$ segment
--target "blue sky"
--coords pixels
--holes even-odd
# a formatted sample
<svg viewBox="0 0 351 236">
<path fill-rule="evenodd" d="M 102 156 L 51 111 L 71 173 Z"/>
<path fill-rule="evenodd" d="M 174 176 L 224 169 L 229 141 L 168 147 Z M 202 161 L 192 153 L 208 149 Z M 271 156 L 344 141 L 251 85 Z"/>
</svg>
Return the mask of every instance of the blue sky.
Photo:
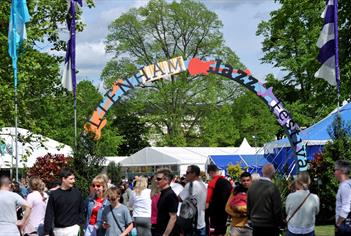
<svg viewBox="0 0 351 236">
<path fill-rule="evenodd" d="M 223 23 L 223 27 L 222 31 L 227 45 L 238 55 L 242 63 L 246 65 L 257 79 L 262 80 L 268 73 L 272 73 L 281 78 L 282 72 L 268 64 L 261 64 L 260 59 L 263 55 L 261 48 L 262 37 L 255 36 L 258 24 L 263 20 L 268 20 L 270 11 L 280 8 L 273 0 L 201 0 L 208 8 L 216 13 Z M 111 57 L 111 55 L 106 54 L 104 48 L 104 41 L 108 32 L 108 26 L 112 21 L 131 8 L 143 6 L 147 4 L 148 0 L 95 0 L 96 7 L 91 9 L 83 6 L 83 14 L 82 18 L 86 26 L 85 30 L 77 34 L 77 67 L 79 71 L 78 80 L 86 79 L 98 81 L 105 64 Z"/>
</svg>

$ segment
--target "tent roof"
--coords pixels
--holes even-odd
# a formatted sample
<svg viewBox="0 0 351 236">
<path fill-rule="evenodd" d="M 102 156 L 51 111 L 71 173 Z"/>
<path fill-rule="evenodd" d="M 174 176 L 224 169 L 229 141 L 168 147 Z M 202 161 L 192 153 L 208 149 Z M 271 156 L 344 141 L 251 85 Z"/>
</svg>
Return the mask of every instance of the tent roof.
<svg viewBox="0 0 351 236">
<path fill-rule="evenodd" d="M 335 110 L 326 117 L 308 128 L 301 131 L 300 135 L 303 141 L 307 145 L 323 145 L 332 139 L 331 138 L 328 132 L 328 128 L 331 126 L 337 115 L 337 110 Z M 290 145 L 288 138 L 282 139 L 265 144 L 265 150 L 271 153 L 273 148 L 284 147 L 289 147 Z M 351 122 L 351 103 L 346 103 L 339 109 L 339 113 L 342 119 L 346 122 Z"/>
<path fill-rule="evenodd" d="M 106 167 L 109 163 L 114 162 L 116 163 L 114 164 L 117 164 L 121 162 L 123 160 L 129 157 L 127 156 L 106 156 L 105 159 L 106 160 L 104 164 Z"/>
<path fill-rule="evenodd" d="M 229 163 L 230 164 L 235 164 L 239 163 L 242 167 L 255 166 L 262 166 L 267 163 L 269 162 L 265 159 L 263 154 L 258 154 L 256 155 L 211 155 L 210 157 L 215 164 L 219 167 L 223 169 L 227 167 Z"/>
<path fill-rule="evenodd" d="M 239 148 L 236 153 L 240 154 L 253 155 L 257 153 L 256 149 L 252 147 L 251 147 L 246 138 L 244 138 Z"/>
<path fill-rule="evenodd" d="M 236 152 L 238 148 L 232 147 L 146 147 L 138 152 L 123 160 L 119 163 L 123 166 L 144 166 L 165 165 L 169 165 L 206 164 L 209 155 L 219 154 L 218 155 L 232 154 Z"/>
<path fill-rule="evenodd" d="M 19 136 L 25 138 L 23 142 L 18 141 L 18 145 L 19 167 L 23 168 L 24 166 L 29 167 L 33 166 L 37 158 L 37 157 L 46 155 L 47 153 L 56 154 L 63 154 L 66 156 L 70 156 L 73 152 L 71 147 L 62 143 L 61 143 L 49 138 L 47 138 L 41 135 L 34 134 L 27 130 L 22 128 L 17 128 Z M 0 130 L 0 139 L 4 143 L 1 145 L 0 160 L 0 168 L 11 168 L 12 157 L 11 153 L 15 154 L 15 127 L 6 127 L 1 129 Z M 15 166 L 15 158 L 13 162 Z"/>
<path fill-rule="evenodd" d="M 226 171 L 227 168 L 229 164 L 235 164 L 233 165 L 240 164 L 241 168 L 246 168 L 247 166 L 249 172 L 261 172 L 261 170 L 264 164 L 268 163 L 269 162 L 265 159 L 263 154 L 258 154 L 254 155 L 211 155 L 210 158 L 215 165 L 219 168 Z"/>
<path fill-rule="evenodd" d="M 202 165 L 207 163 L 209 156 L 214 155 L 222 155 L 243 154 L 247 155 L 250 154 L 263 153 L 263 148 L 255 148 L 250 146 L 245 137 L 242 143 L 239 148 L 235 147 L 147 147 L 141 150 L 127 158 L 119 162 L 123 166 L 144 166 L 167 165 L 184 165 L 197 164 Z"/>
</svg>

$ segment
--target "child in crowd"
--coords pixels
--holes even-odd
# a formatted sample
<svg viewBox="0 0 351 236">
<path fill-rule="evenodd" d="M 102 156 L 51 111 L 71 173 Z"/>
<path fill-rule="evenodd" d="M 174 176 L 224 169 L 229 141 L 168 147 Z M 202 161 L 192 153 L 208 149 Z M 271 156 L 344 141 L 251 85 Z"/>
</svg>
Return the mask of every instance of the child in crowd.
<svg viewBox="0 0 351 236">
<path fill-rule="evenodd" d="M 108 189 L 106 194 L 108 199 L 110 202 L 110 207 L 106 207 L 103 212 L 103 226 L 106 230 L 106 236 L 116 236 L 118 235 L 125 236 L 129 234 L 133 228 L 132 220 L 129 211 L 127 207 L 123 205 L 119 202 L 121 195 L 121 190 L 115 187 L 110 187 L 112 188 Z"/>
</svg>

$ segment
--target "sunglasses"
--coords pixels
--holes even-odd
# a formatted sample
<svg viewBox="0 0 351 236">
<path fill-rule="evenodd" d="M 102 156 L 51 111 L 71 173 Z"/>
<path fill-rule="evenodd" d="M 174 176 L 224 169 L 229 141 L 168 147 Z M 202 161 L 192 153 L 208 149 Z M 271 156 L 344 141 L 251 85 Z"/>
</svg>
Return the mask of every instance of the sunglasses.
<svg viewBox="0 0 351 236">
<path fill-rule="evenodd" d="M 192 171 L 186 171 L 186 174 L 194 173 Z"/>
<path fill-rule="evenodd" d="M 93 184 L 92 187 L 94 187 L 95 189 L 95 187 L 99 188 L 103 185 L 95 184 Z"/>
<path fill-rule="evenodd" d="M 113 202 L 117 200 L 117 198 L 109 198 L 108 200 L 111 202 Z"/>
<path fill-rule="evenodd" d="M 162 177 L 157 177 L 156 180 L 158 181 L 160 181 L 164 178 Z"/>
</svg>

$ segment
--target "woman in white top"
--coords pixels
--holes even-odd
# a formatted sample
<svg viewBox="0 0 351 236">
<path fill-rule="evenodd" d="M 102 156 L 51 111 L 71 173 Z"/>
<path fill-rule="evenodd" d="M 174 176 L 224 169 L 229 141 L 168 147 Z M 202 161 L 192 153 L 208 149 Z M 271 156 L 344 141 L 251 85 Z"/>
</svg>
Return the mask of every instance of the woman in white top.
<svg viewBox="0 0 351 236">
<path fill-rule="evenodd" d="M 48 196 L 44 191 L 44 186 L 45 186 L 42 180 L 38 177 L 32 177 L 29 181 L 29 186 L 32 191 L 27 197 L 27 202 L 31 205 L 32 209 L 29 217 L 24 228 L 24 234 L 33 235 L 37 235 L 38 233 L 38 229 L 39 225 L 43 223 L 45 215 L 46 208 Z"/>
<path fill-rule="evenodd" d="M 295 183 L 296 191 L 288 195 L 286 202 L 286 209 L 288 225 L 288 231 L 287 236 L 296 236 L 300 235 L 309 236 L 314 236 L 315 218 L 319 211 L 320 204 L 319 197 L 315 194 L 311 194 L 308 188 L 310 184 L 310 175 L 306 172 L 300 172 L 297 176 Z"/>
<path fill-rule="evenodd" d="M 133 217 L 134 221 L 137 231 L 137 236 L 151 236 L 151 200 L 150 193 L 151 195 L 151 190 L 147 188 L 148 184 L 147 178 L 143 177 L 137 177 L 136 180 L 134 189 L 131 196 L 129 200 L 128 207 L 133 209 Z"/>
</svg>

